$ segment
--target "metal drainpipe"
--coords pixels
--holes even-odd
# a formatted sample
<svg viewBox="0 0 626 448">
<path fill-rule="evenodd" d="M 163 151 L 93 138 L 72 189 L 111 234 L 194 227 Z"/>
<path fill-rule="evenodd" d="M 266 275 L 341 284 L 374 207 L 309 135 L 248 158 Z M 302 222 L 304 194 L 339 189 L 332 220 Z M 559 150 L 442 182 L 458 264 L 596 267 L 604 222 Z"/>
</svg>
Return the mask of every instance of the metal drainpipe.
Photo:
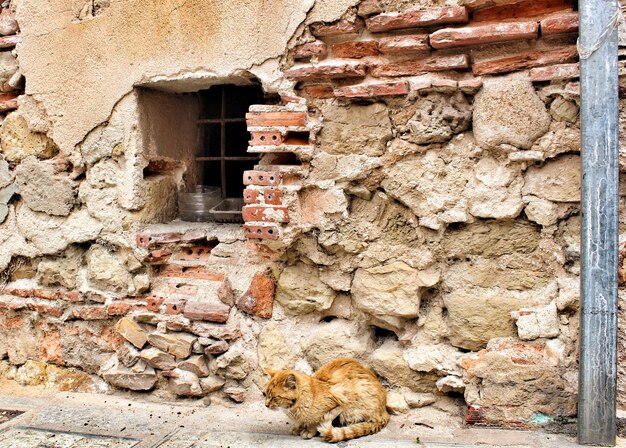
<svg viewBox="0 0 626 448">
<path fill-rule="evenodd" d="M 602 43 L 586 60 L 581 52 L 580 70 L 582 147 L 581 152 L 582 185 L 581 204 L 581 278 L 578 442 L 583 445 L 614 446 L 616 442 L 617 320 L 618 207 L 618 103 L 617 28 L 609 25 L 620 7 L 617 0 L 579 0 L 580 26 L 580 49 L 593 49 L 596 43 Z"/>
</svg>

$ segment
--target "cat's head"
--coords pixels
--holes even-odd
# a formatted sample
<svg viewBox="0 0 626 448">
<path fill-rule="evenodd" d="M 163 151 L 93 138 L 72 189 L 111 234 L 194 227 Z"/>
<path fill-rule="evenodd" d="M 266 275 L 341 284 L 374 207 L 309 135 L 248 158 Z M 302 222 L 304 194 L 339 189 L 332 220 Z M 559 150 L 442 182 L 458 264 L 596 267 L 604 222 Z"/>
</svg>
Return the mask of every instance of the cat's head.
<svg viewBox="0 0 626 448">
<path fill-rule="evenodd" d="M 298 397 L 298 373 L 291 370 L 284 370 L 276 371 L 269 369 L 264 369 L 264 372 L 271 378 L 266 386 L 264 394 L 265 396 L 265 404 L 268 408 L 273 409 L 281 407 L 284 408 L 289 408 L 294 404 Z"/>
</svg>

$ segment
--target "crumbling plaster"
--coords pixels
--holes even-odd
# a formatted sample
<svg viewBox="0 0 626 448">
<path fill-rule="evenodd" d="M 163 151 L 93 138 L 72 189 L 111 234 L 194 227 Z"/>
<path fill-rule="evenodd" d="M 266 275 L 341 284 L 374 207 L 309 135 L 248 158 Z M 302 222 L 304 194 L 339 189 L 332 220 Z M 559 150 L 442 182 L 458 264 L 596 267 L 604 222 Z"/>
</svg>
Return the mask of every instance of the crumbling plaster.
<svg viewBox="0 0 626 448">
<path fill-rule="evenodd" d="M 137 85 L 158 86 L 159 82 L 178 80 L 177 90 L 194 90 L 232 77 L 242 71 L 248 71 L 273 90 L 278 90 L 281 76 L 279 68 L 280 59 L 297 29 L 306 20 L 308 12 L 315 6 L 316 16 L 331 21 L 340 17 L 356 0 L 246 1 L 167 0 L 156 2 L 137 0 L 115 1 L 99 15 L 78 21 L 66 0 L 18 0 L 17 10 L 23 41 L 19 48 L 19 64 L 28 81 L 26 93 L 38 101 L 22 102 L 23 107 L 39 107 L 47 112 L 50 123 L 48 134 L 66 154 L 85 138 L 89 131 L 107 120 L 115 104 Z"/>
</svg>

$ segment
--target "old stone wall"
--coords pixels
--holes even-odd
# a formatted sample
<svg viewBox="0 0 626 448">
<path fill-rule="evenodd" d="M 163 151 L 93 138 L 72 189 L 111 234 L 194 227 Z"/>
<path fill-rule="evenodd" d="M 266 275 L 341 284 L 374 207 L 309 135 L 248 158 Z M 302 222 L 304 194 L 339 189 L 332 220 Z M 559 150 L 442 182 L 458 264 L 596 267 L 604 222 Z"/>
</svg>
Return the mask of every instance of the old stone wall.
<svg viewBox="0 0 626 448">
<path fill-rule="evenodd" d="M 148 6 L 143 2 L 76 2 L 70 10 L 62 0 L 17 0 L 1 14 L 18 19 L 20 35 L 0 38 L 16 46 L 17 61 L 9 48 L 6 67 L 16 66 L 6 82 L 5 118 L 0 129 L 0 373 L 24 384 L 47 384 L 65 389 L 113 391 L 129 389 L 164 399 L 194 397 L 217 403 L 258 401 L 265 380 L 261 367 L 314 370 L 337 356 L 354 356 L 374 370 L 390 390 L 390 404 L 397 413 L 432 404 L 450 412 L 461 407 L 468 423 L 526 427 L 567 421 L 576 415 L 580 184 L 579 91 L 576 57 L 577 12 L 572 1 L 469 0 L 440 2 L 383 0 L 250 3 L 169 0 Z M 249 108 L 250 152 L 263 155 L 257 168 L 245 173 L 242 185 L 245 224 L 187 223 L 177 220 L 177 192 L 198 182 L 191 162 L 196 150 L 195 118 L 200 107 L 192 92 L 218 84 L 258 82 L 275 102 Z"/>
</svg>

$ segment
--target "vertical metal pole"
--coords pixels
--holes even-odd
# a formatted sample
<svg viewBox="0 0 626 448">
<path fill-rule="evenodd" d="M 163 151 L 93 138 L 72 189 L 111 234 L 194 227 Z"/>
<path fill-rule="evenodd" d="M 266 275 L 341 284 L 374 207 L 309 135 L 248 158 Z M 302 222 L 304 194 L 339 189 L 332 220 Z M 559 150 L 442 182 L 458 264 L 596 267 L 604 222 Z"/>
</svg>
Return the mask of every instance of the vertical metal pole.
<svg viewBox="0 0 626 448">
<path fill-rule="evenodd" d="M 617 31 L 616 27 L 607 35 L 606 30 L 619 7 L 618 0 L 579 0 L 581 48 L 592 49 L 597 42 L 603 42 L 587 59 L 581 58 L 580 68 L 581 94 L 581 129 L 582 139 L 581 158 L 582 180 L 581 281 L 580 346 L 578 422 L 578 442 L 584 445 L 615 446 L 616 440 L 617 321 L 618 204 L 618 98 Z"/>
</svg>

